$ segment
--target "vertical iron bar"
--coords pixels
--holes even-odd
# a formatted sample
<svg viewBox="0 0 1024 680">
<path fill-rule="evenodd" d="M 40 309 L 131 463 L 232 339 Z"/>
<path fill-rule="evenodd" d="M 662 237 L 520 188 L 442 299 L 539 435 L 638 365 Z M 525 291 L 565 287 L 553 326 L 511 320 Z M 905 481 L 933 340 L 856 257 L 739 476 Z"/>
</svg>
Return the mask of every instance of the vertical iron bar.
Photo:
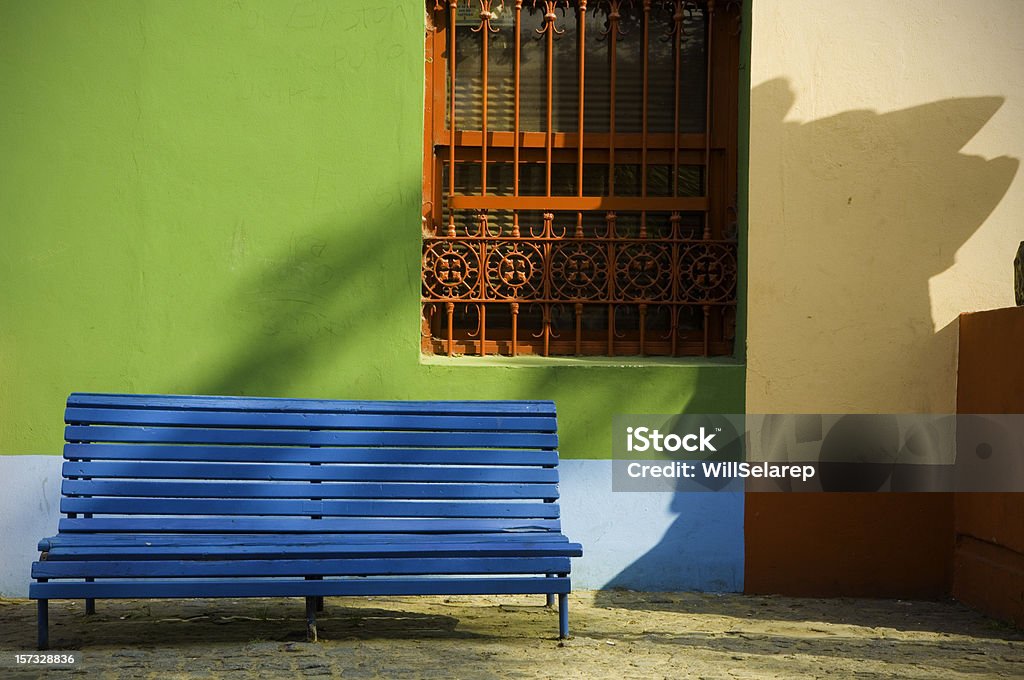
<svg viewBox="0 0 1024 680">
<path fill-rule="evenodd" d="M 488 111 L 488 74 L 490 21 L 493 15 L 490 11 L 490 2 L 482 3 L 480 27 L 476 30 L 482 34 L 482 56 L 481 61 L 482 95 L 481 142 L 481 195 L 485 196 L 487 191 Z"/>
<path fill-rule="evenodd" d="M 680 100 L 682 95 L 681 88 L 681 53 L 683 10 L 683 0 L 676 0 L 674 5 L 673 24 L 674 84 L 673 172 L 672 197 L 678 197 L 680 142 L 680 121 L 681 111 Z"/>
<path fill-rule="evenodd" d="M 577 22 L 578 40 L 578 157 L 577 180 L 577 194 L 580 198 L 583 194 L 584 130 L 584 105 L 585 83 L 585 28 L 587 4 L 587 0 L 579 0 L 579 10 Z M 580 210 L 577 215 L 576 238 L 583 238 L 582 220 L 583 214 Z"/>
<path fill-rule="evenodd" d="M 642 7 L 643 11 L 642 62 L 642 137 L 641 160 L 641 198 L 647 198 L 647 189 L 648 113 L 649 75 L 649 18 L 651 7 L 651 0 L 644 0 Z M 646 220 L 647 214 L 646 210 L 641 210 L 640 237 L 645 238 L 647 234 Z"/>
<path fill-rule="evenodd" d="M 575 351 L 578 356 L 582 354 L 581 347 L 582 316 L 583 312 L 583 303 L 575 303 L 576 325 L 575 334 L 576 346 Z"/>
<path fill-rule="evenodd" d="M 679 302 L 680 295 L 679 286 L 680 266 L 679 262 L 681 255 L 679 241 L 681 239 L 680 226 L 681 217 L 679 212 L 672 212 L 670 219 L 672 244 L 671 249 L 671 260 L 673 268 L 671 300 L 675 303 Z M 670 314 L 671 350 L 670 356 L 676 356 L 677 352 L 678 332 L 678 314 L 680 307 L 676 304 L 669 307 Z"/>
<path fill-rule="evenodd" d="M 519 197 L 520 143 L 520 71 L 521 49 L 521 20 L 522 0 L 516 0 L 515 7 L 514 82 L 514 106 L 513 185 L 513 197 Z M 512 236 L 516 238 L 520 237 L 519 218 L 519 210 L 513 210 L 513 229 Z M 516 350 L 513 346 L 513 357 Z"/>
<path fill-rule="evenodd" d="M 615 356 L 615 307 L 614 303 L 610 302 L 608 304 L 608 356 Z M 611 250 L 611 246 L 608 246 L 608 250 Z"/>
<path fill-rule="evenodd" d="M 480 274 L 480 291 L 479 293 L 481 300 L 487 299 L 487 279 L 486 275 L 487 257 L 487 241 L 482 239 L 480 243 L 480 263 L 479 268 Z M 480 301 L 478 309 L 479 309 L 480 339 L 480 356 L 485 356 L 486 328 L 485 303 Z M 481 229 L 481 236 L 487 236 L 488 232 L 488 214 L 485 209 L 482 213 L 480 225 Z"/>
<path fill-rule="evenodd" d="M 553 125 L 553 43 L 555 15 L 553 5 L 545 15 L 546 27 L 546 124 L 546 196 L 551 197 L 552 169 Z"/>
<path fill-rule="evenodd" d="M 485 347 L 486 339 L 486 304 L 482 302 L 479 305 L 480 340 L 480 356 L 484 356 L 486 353 Z"/>
<path fill-rule="evenodd" d="M 543 329 L 543 352 L 542 356 L 546 357 L 549 356 L 549 349 L 551 333 L 551 307 L 550 303 L 543 303 L 542 307 Z"/>
<path fill-rule="evenodd" d="M 454 302 L 448 302 L 445 304 L 447 315 L 447 356 L 453 356 L 453 322 Z"/>
<path fill-rule="evenodd" d="M 551 299 L 551 270 L 550 266 L 552 245 L 551 240 L 553 236 L 553 212 L 545 212 L 543 216 L 544 222 L 544 238 L 542 255 L 544 264 L 543 289 L 543 299 Z M 549 347 L 551 332 L 550 303 L 544 303 L 542 307 L 543 311 L 543 356 L 547 357 L 549 353 Z"/>
<path fill-rule="evenodd" d="M 710 239 L 713 233 L 711 222 L 710 188 L 710 165 L 711 159 L 710 152 L 712 140 L 712 79 L 713 57 L 713 20 L 715 9 L 715 0 L 708 0 L 706 12 L 706 70 L 705 133 L 704 176 L 704 194 L 707 201 L 704 213 L 704 222 L 703 239 Z M 709 355 L 710 333 L 710 317 L 711 309 L 710 305 L 703 305 L 703 353 L 705 357 Z"/>
<path fill-rule="evenodd" d="M 639 306 L 640 340 L 639 353 L 641 356 L 645 356 L 645 330 L 646 322 L 647 304 L 641 303 Z"/>
<path fill-rule="evenodd" d="M 453 201 L 455 193 L 455 175 L 456 98 L 456 19 L 458 0 L 449 0 L 449 23 L 448 27 L 449 37 L 448 62 L 450 78 L 449 125 L 449 217 L 447 233 L 448 237 L 454 237 L 456 233 L 455 227 Z M 451 355 L 451 343 L 449 330 L 449 355 Z M 449 328 L 450 330 L 450 315 L 449 317 Z"/>
<path fill-rule="evenodd" d="M 679 316 L 683 307 L 677 304 L 670 307 L 670 312 L 671 316 L 670 320 L 671 328 L 671 356 L 677 356 L 678 350 L 678 340 Z"/>
<path fill-rule="evenodd" d="M 518 339 L 517 335 L 518 331 L 518 322 L 519 304 L 514 302 L 510 306 L 512 318 L 512 339 L 511 356 L 516 357 L 518 350 Z"/>
<path fill-rule="evenodd" d="M 614 343 L 615 309 L 614 301 L 615 295 L 615 248 L 614 243 L 617 236 L 616 229 L 616 212 L 608 212 L 606 216 L 608 241 L 606 246 L 608 278 L 608 323 L 607 352 L 608 356 L 614 356 Z"/>
<path fill-rule="evenodd" d="M 710 232 L 709 220 L 710 216 L 710 155 L 712 131 L 712 72 L 713 20 L 715 4 L 715 0 L 708 0 L 706 12 L 706 42 L 705 46 L 706 54 L 706 66 L 705 135 L 703 192 L 707 202 L 705 209 L 705 233 Z"/>
<path fill-rule="evenodd" d="M 611 0 L 609 8 L 609 57 L 610 67 L 609 152 L 608 178 L 609 186 L 609 196 L 615 196 L 615 157 L 616 113 L 617 72 L 616 63 L 616 49 L 618 36 L 619 4 L 618 0 Z"/>
<path fill-rule="evenodd" d="M 710 315 L 711 309 L 710 305 L 703 305 L 703 356 L 709 356 L 709 331 Z"/>
<path fill-rule="evenodd" d="M 615 310 L 614 303 L 609 303 L 608 308 L 608 321 L 607 344 L 607 356 L 614 356 L 614 322 L 615 324 L 614 316 Z M 609 245 L 609 250 L 611 250 L 613 246 Z"/>
</svg>

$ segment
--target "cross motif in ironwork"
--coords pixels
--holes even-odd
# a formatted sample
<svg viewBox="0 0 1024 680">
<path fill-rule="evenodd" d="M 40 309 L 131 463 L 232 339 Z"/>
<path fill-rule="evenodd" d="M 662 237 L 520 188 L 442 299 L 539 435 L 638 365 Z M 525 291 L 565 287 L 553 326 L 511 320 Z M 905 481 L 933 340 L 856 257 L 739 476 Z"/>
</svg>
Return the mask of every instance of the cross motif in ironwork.
<svg viewBox="0 0 1024 680">
<path fill-rule="evenodd" d="M 566 273 L 568 282 L 573 285 L 580 286 L 585 285 L 590 282 L 593 277 L 593 264 L 591 259 L 587 256 L 581 253 L 577 253 L 569 256 L 566 267 Z"/>
<path fill-rule="evenodd" d="M 640 253 L 632 260 L 630 270 L 637 277 L 643 275 L 649 282 L 654 280 L 657 276 L 657 268 L 655 260 L 649 253 Z"/>
<path fill-rule="evenodd" d="M 501 273 L 502 279 L 507 285 L 518 286 L 524 284 L 528 278 L 528 273 L 531 268 L 528 261 L 520 254 L 513 253 L 504 259 L 501 265 Z"/>
<path fill-rule="evenodd" d="M 444 284 L 449 286 L 456 285 L 464 279 L 465 273 L 463 259 L 456 254 L 451 252 L 440 255 L 437 266 L 435 270 L 439 281 Z"/>
<path fill-rule="evenodd" d="M 704 256 L 697 259 L 692 268 L 694 282 L 698 285 L 704 288 L 710 288 L 718 284 L 722 277 L 721 265 L 719 261 L 708 256 Z"/>
</svg>

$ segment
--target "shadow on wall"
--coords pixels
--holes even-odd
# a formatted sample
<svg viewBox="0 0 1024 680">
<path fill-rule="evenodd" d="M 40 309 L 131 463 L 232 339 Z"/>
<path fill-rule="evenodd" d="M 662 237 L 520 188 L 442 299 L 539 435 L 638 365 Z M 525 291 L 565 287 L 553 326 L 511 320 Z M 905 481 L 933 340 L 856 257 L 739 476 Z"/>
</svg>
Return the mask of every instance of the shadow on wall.
<svg viewBox="0 0 1024 680">
<path fill-rule="evenodd" d="M 773 372 L 747 378 L 761 393 L 748 393 L 747 408 L 756 412 L 811 412 L 887 408 L 894 411 L 928 411 L 930 403 L 887 403 L 887 394 L 914 393 L 907 385 L 930 384 L 929 371 L 955 376 L 955 332 L 950 327 L 934 332 L 927 281 L 953 264 L 956 252 L 982 224 L 1007 191 L 1020 163 L 1009 156 L 989 160 L 959 152 L 1002 106 L 1000 97 L 950 99 L 892 112 L 852 111 L 805 123 L 785 120 L 796 99 L 787 81 L 779 79 L 758 86 L 751 91 L 753 152 L 750 164 L 753 215 L 778 215 L 771 234 L 753 217 L 749 223 L 751 272 L 749 300 L 751 372 L 768 365 Z M 949 541 L 932 506 L 939 495 L 778 494 L 747 494 L 745 531 L 746 591 L 780 592 L 780 584 L 813 583 L 808 593 L 852 581 L 886 580 L 885 563 L 899 564 L 910 583 L 889 585 L 911 591 L 915 579 L 929 579 L 927 561 L 943 555 Z M 727 505 L 732 493 L 675 493 L 669 509 L 679 515 L 658 543 L 604 585 L 607 590 L 676 583 L 694 549 L 694 503 Z M 645 604 L 625 605 L 610 593 L 601 593 L 598 604 L 644 608 Z M 723 572 L 718 581 L 742 584 L 744 579 Z M 866 590 L 883 594 L 877 583 L 866 583 Z"/>
<path fill-rule="evenodd" d="M 721 490 L 724 485 L 710 482 L 705 491 L 693 492 L 659 493 L 669 505 L 668 511 L 675 516 L 658 543 L 603 585 L 596 597 L 598 606 L 618 606 L 621 601 L 609 591 L 616 590 L 676 591 L 697 589 L 718 592 L 734 592 L 742 589 L 743 546 L 742 541 L 744 500 L 742 493 Z M 693 422 L 686 416 L 709 411 L 696 400 L 687 405 L 685 412 L 677 414 L 659 428 L 662 432 L 683 435 L 696 430 L 695 422 L 712 424 L 720 431 L 716 438 L 717 452 L 705 458 L 714 461 L 738 461 L 743 459 L 743 444 L 731 422 L 725 417 L 703 417 Z"/>
<path fill-rule="evenodd" d="M 409 399 L 410 385 L 391 369 L 396 355 L 413 355 L 417 348 L 396 346 L 395 336 L 415 342 L 416 336 L 395 331 L 416 323 L 419 291 L 418 242 L 381 235 L 394 233 L 394 227 L 417 219 L 415 199 L 419 197 L 419 178 L 403 182 L 397 176 L 392 186 L 383 188 L 340 186 L 318 170 L 317 184 L 322 194 L 331 194 L 330 216 L 294 232 L 277 251 L 263 257 L 261 265 L 251 268 L 232 290 L 223 294 L 223 313 L 230 316 L 237 335 L 224 341 L 224 358 L 206 372 L 196 388 L 197 393 L 284 396 Z M 248 235 L 236 229 L 234 250 L 246 251 Z"/>
<path fill-rule="evenodd" d="M 1011 157 L 987 159 L 960 151 L 987 124 L 1005 100 L 1000 97 L 956 98 L 884 113 L 860 109 L 806 122 L 787 120 L 796 98 L 787 80 L 776 79 L 755 87 L 751 92 L 750 223 L 750 367 L 748 409 L 761 410 L 775 403 L 797 412 L 879 410 L 916 412 L 949 411 L 955 365 L 955 333 L 935 334 L 928 280 L 952 266 L 958 249 L 979 229 L 1004 196 L 1020 164 Z"/>
<path fill-rule="evenodd" d="M 962 245 L 982 226 L 1005 195 L 1018 170 L 1019 160 L 1007 157 L 988 159 L 963 153 L 962 148 L 988 124 L 1002 104 L 1002 97 L 948 99 L 893 112 L 852 111 L 806 122 L 786 120 L 796 100 L 786 80 L 774 80 L 754 88 L 751 101 L 750 342 L 747 405 L 749 411 L 826 412 L 951 412 L 956 378 L 956 333 L 953 324 L 936 332 L 932 309 L 941 309 L 945 301 L 930 299 L 929 279 L 950 267 Z M 879 597 L 933 597 L 949 595 L 952 546 L 952 497 L 944 494 L 873 494 L 863 485 L 860 493 L 815 495 L 747 494 L 745 522 L 745 591 L 803 595 L 859 595 Z"/>
<path fill-rule="evenodd" d="M 370 331 L 372 324 L 357 322 L 373 315 L 386 315 L 390 311 L 385 297 L 369 294 L 354 280 L 362 276 L 363 268 L 377 258 L 388 260 L 389 241 L 382 242 L 375 253 L 358 243 L 346 243 L 345 228 L 338 224 L 326 224 L 322 228 L 292 237 L 287 250 L 274 257 L 271 264 L 241 284 L 226 302 L 225 313 L 235 315 L 243 335 L 242 347 L 220 366 L 220 373 L 211 372 L 197 391 L 209 394 L 288 395 L 299 385 L 310 382 L 311 376 L 333 364 L 351 348 L 365 347 L 363 334 Z"/>
</svg>

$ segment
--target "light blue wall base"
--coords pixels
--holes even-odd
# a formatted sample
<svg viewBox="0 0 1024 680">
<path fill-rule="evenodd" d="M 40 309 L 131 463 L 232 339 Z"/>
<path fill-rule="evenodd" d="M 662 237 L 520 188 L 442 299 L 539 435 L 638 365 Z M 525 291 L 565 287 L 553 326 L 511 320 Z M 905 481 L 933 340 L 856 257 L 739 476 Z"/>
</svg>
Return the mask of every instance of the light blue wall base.
<svg viewBox="0 0 1024 680">
<path fill-rule="evenodd" d="M 31 563 L 40 556 L 36 546 L 40 539 L 56 533 L 58 523 L 62 457 L 54 455 L 0 456 L 0 549 L 0 597 L 27 597 Z"/>
<path fill-rule="evenodd" d="M 743 494 L 721 493 L 676 494 L 611 492 L 611 460 L 562 460 L 560 485 L 564 533 L 584 546 L 584 557 L 573 562 L 573 587 L 584 589 L 619 587 L 640 590 L 743 591 Z M 0 597 L 26 597 L 31 562 L 38 558 L 37 540 L 55 533 L 59 516 L 60 456 L 0 456 L 0 547 Z"/>
<path fill-rule="evenodd" d="M 618 587 L 639 590 L 740 592 L 743 588 L 744 557 L 743 550 L 744 499 L 741 493 L 666 493 L 612 492 L 612 466 L 610 460 L 562 460 L 560 484 L 563 531 L 573 540 L 583 543 L 584 557 L 573 562 L 573 587 L 589 589 Z"/>
</svg>

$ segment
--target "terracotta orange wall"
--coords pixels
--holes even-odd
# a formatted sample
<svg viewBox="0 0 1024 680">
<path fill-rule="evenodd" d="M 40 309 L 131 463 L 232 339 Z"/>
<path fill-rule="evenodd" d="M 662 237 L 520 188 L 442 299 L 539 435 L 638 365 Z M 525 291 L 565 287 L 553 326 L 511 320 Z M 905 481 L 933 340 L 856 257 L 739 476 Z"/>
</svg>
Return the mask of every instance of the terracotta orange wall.
<svg viewBox="0 0 1024 680">
<path fill-rule="evenodd" d="M 954 597 L 993 616 L 1024 625 L 1024 494 L 957 494 L 955 501 L 955 543 L 953 585 Z M 1024 306 L 962 315 L 960 319 L 960 339 L 957 393 L 957 411 L 961 413 L 1024 413 Z"/>
<path fill-rule="evenodd" d="M 825 494 L 747 493 L 746 530 L 745 592 L 753 593 L 773 593 L 802 596 L 841 596 L 930 598 L 948 595 L 952 546 L 952 494 L 829 493 Z"/>
</svg>

